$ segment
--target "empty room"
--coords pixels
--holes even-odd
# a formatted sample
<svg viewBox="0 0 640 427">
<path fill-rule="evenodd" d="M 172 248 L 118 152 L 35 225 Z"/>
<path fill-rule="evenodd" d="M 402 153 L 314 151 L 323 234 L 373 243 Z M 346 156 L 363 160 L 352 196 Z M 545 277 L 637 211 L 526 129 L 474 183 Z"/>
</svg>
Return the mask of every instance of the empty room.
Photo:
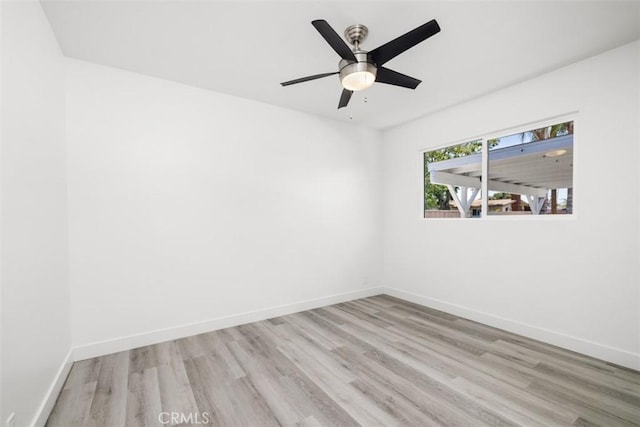
<svg viewBox="0 0 640 427">
<path fill-rule="evenodd" d="M 238 426 L 640 426 L 640 1 L 436 1 L 0 0 L 0 427 Z"/>
</svg>

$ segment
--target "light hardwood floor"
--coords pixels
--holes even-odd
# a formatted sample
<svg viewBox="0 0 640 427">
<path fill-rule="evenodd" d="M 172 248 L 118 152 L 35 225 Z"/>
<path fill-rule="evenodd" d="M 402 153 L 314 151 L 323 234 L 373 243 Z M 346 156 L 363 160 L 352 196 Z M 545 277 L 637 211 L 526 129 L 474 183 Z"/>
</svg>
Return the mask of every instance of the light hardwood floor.
<svg viewBox="0 0 640 427">
<path fill-rule="evenodd" d="M 484 325 L 387 296 L 376 296 L 74 363 L 47 426 L 156 426 L 176 413 L 188 421 L 230 426 L 322 425 L 509 426 L 601 425 L 606 427 L 640 425 L 640 373 Z"/>
</svg>

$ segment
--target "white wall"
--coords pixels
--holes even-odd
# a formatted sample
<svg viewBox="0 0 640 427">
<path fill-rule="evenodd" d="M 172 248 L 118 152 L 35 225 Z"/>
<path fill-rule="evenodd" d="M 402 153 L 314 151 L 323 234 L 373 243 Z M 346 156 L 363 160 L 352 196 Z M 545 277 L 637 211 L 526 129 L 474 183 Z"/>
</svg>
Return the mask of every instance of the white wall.
<svg viewBox="0 0 640 427">
<path fill-rule="evenodd" d="M 636 368 L 640 368 L 640 305 L 638 264 L 639 208 L 638 198 L 639 84 L 639 42 L 622 47 L 462 105 L 387 131 L 383 136 L 384 182 L 384 284 L 397 294 L 439 308 Z M 579 111 L 576 127 L 574 163 L 575 195 L 575 218 L 543 218 L 531 221 L 501 218 L 485 220 L 421 220 L 422 175 L 420 150 L 574 111 Z"/>
<path fill-rule="evenodd" d="M 1 39 L 2 71 L 2 97 L 0 150 L 1 245 L 1 379 L 2 401 L 0 422 L 4 423 L 10 413 L 16 412 L 16 426 L 31 425 L 65 365 L 70 348 L 68 266 L 66 177 L 63 57 L 39 3 L 35 1 L 16 2 L 2 2 Z"/>
<path fill-rule="evenodd" d="M 82 357 L 196 331 L 187 327 L 171 332 L 172 328 L 205 321 L 201 329 L 221 325 L 208 320 L 376 287 L 381 274 L 380 136 L 377 132 L 250 101 L 80 61 L 68 60 L 67 85 L 68 172 L 73 341 Z"/>
</svg>

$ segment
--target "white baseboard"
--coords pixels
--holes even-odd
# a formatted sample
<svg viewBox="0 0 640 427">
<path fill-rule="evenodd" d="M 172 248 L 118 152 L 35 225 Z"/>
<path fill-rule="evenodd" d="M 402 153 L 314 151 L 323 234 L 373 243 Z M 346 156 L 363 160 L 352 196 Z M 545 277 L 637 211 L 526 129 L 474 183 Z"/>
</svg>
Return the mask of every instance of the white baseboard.
<svg viewBox="0 0 640 427">
<path fill-rule="evenodd" d="M 73 349 L 70 349 L 58 370 L 54 379 L 47 392 L 43 401 L 40 405 L 38 409 L 31 425 L 37 427 L 44 426 L 56 402 L 58 396 L 71 369 L 73 362 Z"/>
<path fill-rule="evenodd" d="M 405 300 L 472 320 L 560 347 L 636 370 L 640 370 L 640 355 L 620 349 L 593 342 L 579 338 L 515 321 L 436 299 L 411 293 L 397 289 L 385 287 L 383 293 Z"/>
<path fill-rule="evenodd" d="M 118 338 L 90 343 L 74 347 L 73 352 L 74 360 L 77 361 L 163 342 L 212 331 L 240 325 L 307 310 L 357 299 L 381 294 L 384 288 L 375 287 L 308 300 L 232 315 L 177 326 L 163 329 L 150 331 Z"/>
<path fill-rule="evenodd" d="M 451 303 L 389 287 L 377 287 L 344 293 L 232 315 L 177 326 L 113 339 L 85 344 L 73 348 L 73 360 L 77 361 L 153 344 L 244 324 L 293 313 L 384 293 L 402 299 L 449 313 L 554 345 L 636 370 L 640 370 L 640 355 L 620 349 L 519 322 Z M 64 382 L 68 369 L 62 378 Z"/>
</svg>

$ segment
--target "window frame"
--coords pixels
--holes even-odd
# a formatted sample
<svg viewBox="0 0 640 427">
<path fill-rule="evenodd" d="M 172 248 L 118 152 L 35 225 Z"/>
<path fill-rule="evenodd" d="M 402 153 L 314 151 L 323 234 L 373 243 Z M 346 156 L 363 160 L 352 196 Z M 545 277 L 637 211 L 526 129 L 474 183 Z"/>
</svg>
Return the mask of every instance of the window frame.
<svg viewBox="0 0 640 427">
<path fill-rule="evenodd" d="M 579 137 L 580 130 L 579 121 L 579 112 L 576 111 L 518 125 L 489 132 L 485 132 L 478 136 L 466 138 L 450 143 L 427 148 L 419 149 L 420 161 L 420 170 L 422 186 L 420 201 L 420 218 L 424 220 L 455 220 L 472 220 L 476 222 L 485 220 L 496 221 L 575 221 L 580 208 L 581 200 L 579 193 L 576 189 L 576 176 L 576 161 L 577 156 L 576 141 Z M 543 215 L 488 215 L 488 169 L 489 163 L 488 140 L 525 132 L 569 121 L 574 121 L 573 145 L 573 192 L 574 196 L 573 207 L 573 212 L 569 214 Z M 481 157 L 482 177 L 482 183 L 480 191 L 482 195 L 481 215 L 477 217 L 461 218 L 430 218 L 424 216 L 425 197 L 424 192 L 424 155 L 428 152 L 455 146 L 474 141 L 482 141 Z"/>
</svg>

